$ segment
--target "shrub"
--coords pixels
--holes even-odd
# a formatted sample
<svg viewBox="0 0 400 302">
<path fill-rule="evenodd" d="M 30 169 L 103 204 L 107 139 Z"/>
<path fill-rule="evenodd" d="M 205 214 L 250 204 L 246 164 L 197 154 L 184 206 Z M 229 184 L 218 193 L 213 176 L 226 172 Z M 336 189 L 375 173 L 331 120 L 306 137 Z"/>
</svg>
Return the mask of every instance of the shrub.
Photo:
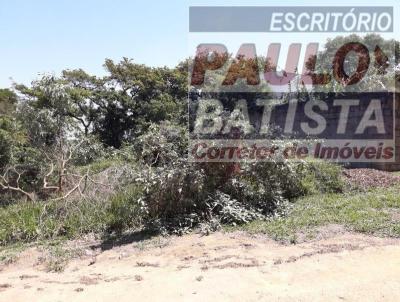
<svg viewBox="0 0 400 302">
<path fill-rule="evenodd" d="M 144 214 L 144 209 L 142 201 L 143 197 L 143 187 L 140 185 L 130 185 L 129 187 L 113 196 L 111 199 L 111 203 L 108 212 L 109 212 L 108 225 L 108 230 L 111 231 L 121 232 L 122 231 L 133 227 L 137 228 L 142 225 L 142 218 Z"/>
<path fill-rule="evenodd" d="M 0 208 L 0 243 L 5 243 L 13 241 L 27 241 L 36 239 L 38 235 L 38 223 L 40 215 L 42 210 L 42 206 L 38 204 L 24 204 L 12 205 L 4 208 Z"/>
<path fill-rule="evenodd" d="M 220 222 L 224 224 L 231 224 L 233 225 L 244 224 L 257 219 L 262 219 L 263 217 L 260 213 L 248 206 L 247 207 L 241 202 L 233 198 L 229 195 L 218 191 L 206 201 L 208 205 L 210 213 L 214 213 Z"/>
<path fill-rule="evenodd" d="M 148 222 L 154 227 L 179 233 L 204 221 L 218 219 L 223 223 L 238 224 L 268 216 L 285 213 L 284 209 L 289 202 L 303 195 L 319 192 L 337 192 L 342 190 L 341 171 L 340 167 L 329 163 L 321 162 L 299 162 L 287 161 L 247 163 L 194 163 L 188 162 L 183 146 L 182 135 L 172 135 L 171 125 L 150 127 L 148 132 L 138 140 L 140 147 L 135 149 L 141 151 L 136 154 L 141 161 L 142 168 L 138 179 L 143 186 L 143 205 L 145 209 L 144 222 Z"/>
<path fill-rule="evenodd" d="M 27 241 L 58 236 L 70 237 L 90 232 L 121 232 L 128 229 L 144 227 L 158 231 L 181 234 L 200 224 L 213 226 L 204 229 L 213 229 L 221 223 L 228 224 L 243 224 L 256 219 L 264 219 L 271 216 L 284 215 L 289 203 L 294 201 L 300 196 L 308 194 L 340 192 L 343 188 L 340 166 L 329 163 L 316 161 L 294 162 L 290 161 L 245 163 L 192 163 L 187 161 L 185 136 L 179 127 L 167 124 L 150 127 L 148 132 L 140 137 L 131 145 L 126 145 L 113 159 L 109 158 L 91 163 L 89 167 L 99 173 L 99 180 L 111 187 L 102 193 L 95 188 L 88 188 L 86 193 L 89 199 L 14 204 L 0 209 L 0 242 L 4 243 L 18 240 Z"/>
<path fill-rule="evenodd" d="M 298 171 L 298 163 L 287 162 L 272 162 L 252 163 L 244 166 L 241 172 L 233 177 L 226 191 L 234 198 L 256 209 L 261 213 L 265 215 L 271 214 L 284 202 L 302 195 L 301 179 L 301 175 Z"/>
<path fill-rule="evenodd" d="M 302 170 L 302 174 L 301 185 L 304 191 L 303 195 L 309 195 L 319 193 L 338 193 L 343 191 L 344 187 L 344 182 L 342 178 L 342 170 L 341 166 L 334 164 L 321 161 L 316 162 L 310 162 L 305 164 Z"/>
</svg>

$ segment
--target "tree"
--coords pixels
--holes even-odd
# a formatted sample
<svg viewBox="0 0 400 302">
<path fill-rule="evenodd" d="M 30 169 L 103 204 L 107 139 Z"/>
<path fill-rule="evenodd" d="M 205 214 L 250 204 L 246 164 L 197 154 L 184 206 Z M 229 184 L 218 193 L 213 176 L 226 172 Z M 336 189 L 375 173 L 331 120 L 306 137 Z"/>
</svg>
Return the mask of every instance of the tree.
<svg viewBox="0 0 400 302">
<path fill-rule="evenodd" d="M 64 71 L 61 77 L 45 76 L 28 87 L 21 85 L 15 86 L 21 94 L 24 102 L 36 111 L 47 110 L 51 117 L 71 128 L 76 132 L 82 132 L 85 136 L 92 135 L 98 136 L 105 145 L 120 148 L 124 141 L 130 141 L 145 131 L 152 122 L 157 123 L 167 120 L 185 124 L 184 114 L 186 110 L 187 82 L 187 70 L 182 65 L 175 68 L 154 68 L 135 63 L 125 58 L 121 62 L 115 63 L 111 60 L 106 60 L 105 67 L 109 74 L 103 78 L 99 78 L 89 75 L 81 69 Z"/>
<path fill-rule="evenodd" d="M 9 115 L 13 113 L 15 111 L 16 105 L 18 101 L 17 95 L 12 91 L 8 89 L 0 89 L 0 115 Z"/>
<path fill-rule="evenodd" d="M 331 74 L 333 69 L 335 69 L 334 62 L 335 55 L 340 48 L 344 47 L 350 43 L 360 43 L 367 48 L 369 53 L 370 63 L 367 70 L 362 70 L 366 73 L 356 85 L 346 85 L 337 79 L 331 78 L 331 81 L 326 85 L 315 87 L 314 90 L 330 92 L 354 92 L 383 91 L 395 91 L 395 78 L 399 76 L 398 68 L 400 55 L 399 42 L 392 39 L 386 40 L 382 37 L 376 34 L 369 34 L 363 37 L 354 34 L 347 36 L 339 36 L 332 39 L 328 39 L 323 50 L 313 57 L 307 63 L 308 69 L 313 70 L 317 73 Z M 344 59 L 344 72 L 349 75 L 355 73 L 358 62 L 358 57 L 354 55 L 354 51 L 350 51 Z"/>
</svg>

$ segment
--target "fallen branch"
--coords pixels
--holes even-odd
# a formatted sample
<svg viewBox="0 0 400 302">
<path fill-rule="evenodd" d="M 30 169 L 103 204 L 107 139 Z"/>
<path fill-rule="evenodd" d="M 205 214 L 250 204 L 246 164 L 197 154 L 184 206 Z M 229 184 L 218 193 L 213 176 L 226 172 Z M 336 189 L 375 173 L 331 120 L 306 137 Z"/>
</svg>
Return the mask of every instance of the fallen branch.
<svg viewBox="0 0 400 302">
<path fill-rule="evenodd" d="M 1 189 L 6 190 L 17 192 L 22 194 L 27 197 L 30 201 L 34 201 L 34 196 L 35 196 L 34 192 L 28 192 L 22 189 L 19 184 L 20 179 L 23 172 L 21 173 L 16 170 L 16 168 L 12 167 L 9 168 L 7 168 L 4 174 L 0 176 L 0 185 Z M 8 182 L 9 176 L 9 172 L 12 171 L 17 174 L 16 185 L 17 186 L 14 186 L 10 185 L 9 180 Z"/>
</svg>

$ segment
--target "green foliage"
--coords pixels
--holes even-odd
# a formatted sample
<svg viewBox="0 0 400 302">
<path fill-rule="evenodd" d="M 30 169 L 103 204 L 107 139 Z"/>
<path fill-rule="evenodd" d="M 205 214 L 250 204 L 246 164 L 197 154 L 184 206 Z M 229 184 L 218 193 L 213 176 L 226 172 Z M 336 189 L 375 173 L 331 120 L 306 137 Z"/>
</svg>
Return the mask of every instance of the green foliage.
<svg viewBox="0 0 400 302">
<path fill-rule="evenodd" d="M 0 242 L 4 244 L 5 243 L 13 241 L 28 241 L 36 239 L 38 235 L 38 222 L 40 215 L 42 207 L 36 204 L 21 204 L 9 206 L 5 208 L 0 208 Z"/>
<path fill-rule="evenodd" d="M 320 193 L 338 193 L 344 191 L 344 182 L 342 178 L 342 169 L 340 166 L 321 161 L 306 164 L 301 181 L 301 185 L 304 192 L 304 194 L 308 195 Z"/>
<path fill-rule="evenodd" d="M 181 123 L 186 122 L 182 118 L 186 110 L 187 84 L 187 69 L 182 67 L 172 68 L 153 68 L 145 66 L 124 58 L 121 62 L 116 63 L 111 60 L 106 60 L 105 65 L 108 75 L 102 78 L 93 77 L 80 69 L 63 71 L 62 77 L 45 76 L 37 81 L 33 82 L 31 87 L 17 84 L 16 88 L 22 96 L 25 106 L 24 111 L 31 109 L 35 112 L 49 113 L 49 116 L 59 124 L 81 130 L 85 135 L 93 135 L 99 138 L 104 145 L 120 149 L 124 142 L 135 139 L 138 135 L 143 134 L 152 123 L 159 123 L 166 120 Z M 32 130 L 37 135 L 46 135 L 46 139 L 51 141 L 52 133 L 48 117 L 46 121 L 41 122 L 45 127 L 44 131 L 40 131 L 37 126 L 33 125 Z M 29 123 L 34 120 L 30 117 L 24 119 Z"/>
<path fill-rule="evenodd" d="M 277 240 L 296 242 L 301 234 L 307 233 L 306 235 L 311 237 L 318 233 L 318 228 L 331 225 L 340 225 L 349 230 L 382 236 L 400 237 L 399 218 L 392 214 L 399 212 L 400 206 L 400 199 L 398 198 L 400 191 L 400 187 L 396 187 L 388 189 L 377 189 L 370 192 L 358 193 L 336 194 L 319 194 L 311 196 L 302 197 L 296 201 L 285 217 L 278 217 L 265 221 L 255 221 L 242 228 L 253 233 L 265 233 Z"/>
<path fill-rule="evenodd" d="M 12 91 L 8 89 L 0 89 L 0 115 L 10 115 L 14 113 L 18 100 L 18 98 L 16 94 Z"/>
<path fill-rule="evenodd" d="M 338 36 L 333 39 L 328 39 L 323 50 L 318 53 L 316 57 L 312 58 L 305 64 L 312 66 L 317 61 L 316 72 L 332 74 L 332 63 L 335 55 L 339 48 L 348 43 L 360 42 L 369 50 L 371 58 L 371 62 L 366 74 L 360 82 L 356 85 L 344 85 L 334 80 L 330 84 L 322 86 L 318 86 L 318 91 L 335 92 L 358 92 L 395 91 L 396 82 L 394 78 L 399 76 L 397 68 L 399 61 L 399 42 L 394 40 L 386 40 L 378 34 L 371 33 L 364 36 L 353 34 L 345 36 Z M 345 60 L 344 68 L 347 74 L 353 74 L 358 64 L 358 57 L 350 53 Z M 376 62 L 374 56 L 371 55 L 375 50 L 377 46 L 381 49 L 383 53 L 387 58 L 388 65 L 386 69 Z"/>
<path fill-rule="evenodd" d="M 130 186 L 114 195 L 111 199 L 111 205 L 110 203 L 109 213 L 108 230 L 113 231 L 120 232 L 132 228 L 139 228 L 142 224 L 142 220 L 144 216 L 144 211 L 142 202 L 143 194 L 143 187 L 139 185 L 130 185 Z"/>
<path fill-rule="evenodd" d="M 88 165 L 83 167 L 84 169 L 89 168 L 90 172 L 94 174 L 97 174 L 102 172 L 111 167 L 116 166 L 122 162 L 118 159 L 99 159 L 94 162 Z"/>
<path fill-rule="evenodd" d="M 300 184 L 302 174 L 299 168 L 300 164 L 287 161 L 285 162 L 273 162 L 251 163 L 243 167 L 242 173 L 238 174 L 233 180 L 231 188 L 228 190 L 236 199 L 245 201 L 246 203 L 250 204 L 261 212 L 266 215 L 270 214 L 281 204 L 287 200 L 292 199 L 303 194 Z"/>
<path fill-rule="evenodd" d="M 212 198 L 209 199 L 207 203 L 209 207 L 209 214 L 215 213 L 215 214 L 219 221 L 223 224 L 237 225 L 244 224 L 257 219 L 262 219 L 263 217 L 260 213 L 253 209 L 248 205 L 244 204 L 238 200 L 232 199 L 230 195 L 217 191 Z"/>
<path fill-rule="evenodd" d="M 19 203 L 0 208 L 0 244 L 18 241 L 28 242 L 40 239 L 46 239 L 55 238 L 59 236 L 70 238 L 82 234 L 92 232 L 101 232 L 106 229 L 109 216 L 108 211 L 108 207 L 104 207 L 104 202 L 85 200 L 87 201 L 53 202 Z"/>
<path fill-rule="evenodd" d="M 24 130 L 15 118 L 8 116 L 0 116 L 0 169 L 1 169 L 10 164 L 14 163 L 19 160 L 20 153 L 25 145 L 26 141 L 26 134 Z"/>
<path fill-rule="evenodd" d="M 178 162 L 186 158 L 187 148 L 187 135 L 185 127 L 177 125 L 174 125 L 168 122 L 164 122 L 159 125 L 155 124 L 151 124 L 145 133 L 137 137 L 131 146 L 131 151 L 128 146 L 125 151 L 129 152 L 133 151 L 135 158 L 139 159 L 143 164 L 147 165 L 160 167 L 161 166 L 170 166 L 173 162 Z"/>
<path fill-rule="evenodd" d="M 170 125 L 151 126 L 148 132 L 139 138 L 134 146 L 137 156 L 141 161 L 143 168 L 134 182 L 144 184 L 143 205 L 146 209 L 145 221 L 151 221 L 155 227 L 159 226 L 164 231 L 180 232 L 197 225 L 203 221 L 218 219 L 222 223 L 240 224 L 246 222 L 271 216 L 284 214 L 284 209 L 288 202 L 303 195 L 321 192 L 337 192 L 342 190 L 343 186 L 341 179 L 341 167 L 332 164 L 316 162 L 293 162 L 289 161 L 279 162 L 247 163 L 191 163 L 187 161 L 182 134 L 176 135 L 176 129 Z"/>
<path fill-rule="evenodd" d="M 104 146 L 96 137 L 92 136 L 87 136 L 82 139 L 82 143 L 80 144 L 78 149 L 76 149 L 73 155 L 73 164 L 77 166 L 83 166 L 92 164 L 96 163 L 101 166 L 101 163 L 108 154 L 110 152 Z M 96 172 L 93 170 L 94 174 Z"/>
<path fill-rule="evenodd" d="M 374 210 L 380 205 L 375 196 L 370 199 L 370 209 L 361 210 L 361 197 L 350 197 L 357 207 L 352 207 L 346 199 L 335 200 L 343 190 L 342 168 L 330 163 L 316 162 L 200 163 L 189 163 L 187 156 L 187 79 L 190 60 L 181 63 L 175 68 L 155 68 L 135 63 L 125 57 L 121 62 L 105 61 L 107 75 L 103 77 L 91 76 L 81 69 L 64 71 L 60 77 L 44 76 L 28 86 L 17 85 L 18 96 L 10 90 L 0 88 L 0 172 L 11 166 L 23 172 L 20 181 L 21 188 L 34 193 L 44 200 L 33 203 L 25 203 L 18 200 L 19 194 L 0 191 L 0 237 L 1 244 L 17 241 L 29 241 L 59 237 L 72 237 L 91 232 L 122 232 L 126 230 L 144 227 L 159 231 L 181 234 L 199 225 L 206 230 L 214 230 L 222 224 L 238 225 L 256 221 L 268 221 L 267 232 L 283 234 L 299 225 L 319 225 L 324 222 L 345 223 L 358 230 L 369 232 L 378 224 L 385 226 L 387 216 Z M 98 174 L 100 181 L 95 182 L 92 196 L 84 198 L 76 193 L 64 200 L 50 200 L 57 195 L 43 191 L 44 178 L 52 164 L 70 177 L 80 178 L 76 173 L 90 171 L 90 175 Z M 339 37 L 327 43 L 326 48 L 319 56 L 323 63 L 320 71 L 324 71 L 331 62 L 329 56 L 338 43 L 345 43 L 346 39 Z M 206 85 L 213 87 L 223 81 L 225 69 L 208 78 Z M 66 151 L 67 147 L 81 140 L 85 141 L 71 154 Z M 370 35 L 359 39 L 372 45 L 378 37 Z M 235 106 L 237 95 L 225 94 L 224 98 L 231 98 L 230 106 Z M 18 174 L 10 176 L 10 182 L 16 184 Z M 65 192 L 72 188 L 65 178 Z M 51 174 L 48 180 L 53 183 L 57 177 Z M 69 154 L 72 158 L 61 168 Z M 391 200 L 392 207 L 397 207 L 395 199 Z M 269 87 L 263 85 L 262 92 L 268 91 Z M 309 208 L 310 200 L 317 206 Z M 304 195 L 316 195 L 304 200 Z M 399 227 L 390 230 L 397 234 Z M 197 110 L 195 103 L 190 112 Z M 259 63 L 268 64 L 263 58 Z M 336 218 L 329 214 L 336 213 Z"/>
</svg>

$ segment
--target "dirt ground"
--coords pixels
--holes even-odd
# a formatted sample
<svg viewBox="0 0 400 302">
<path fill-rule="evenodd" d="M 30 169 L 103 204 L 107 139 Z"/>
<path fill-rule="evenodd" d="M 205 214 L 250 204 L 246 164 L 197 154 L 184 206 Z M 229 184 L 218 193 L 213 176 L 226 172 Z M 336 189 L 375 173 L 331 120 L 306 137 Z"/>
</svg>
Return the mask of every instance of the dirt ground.
<svg viewBox="0 0 400 302">
<path fill-rule="evenodd" d="M 70 301 L 175 301 L 292 301 L 400 301 L 400 240 L 376 238 L 356 234 L 342 233 L 295 245 L 282 245 L 263 236 L 252 236 L 239 232 L 234 233 L 217 233 L 209 236 L 191 235 L 166 239 L 151 239 L 144 242 L 133 242 L 113 247 L 106 244 L 88 247 L 82 257 L 70 261 L 63 273 L 47 273 L 40 260 L 41 254 L 37 249 L 32 248 L 22 253 L 16 262 L 0 268 L 0 302 L 34 301 L 47 302 Z"/>
</svg>

